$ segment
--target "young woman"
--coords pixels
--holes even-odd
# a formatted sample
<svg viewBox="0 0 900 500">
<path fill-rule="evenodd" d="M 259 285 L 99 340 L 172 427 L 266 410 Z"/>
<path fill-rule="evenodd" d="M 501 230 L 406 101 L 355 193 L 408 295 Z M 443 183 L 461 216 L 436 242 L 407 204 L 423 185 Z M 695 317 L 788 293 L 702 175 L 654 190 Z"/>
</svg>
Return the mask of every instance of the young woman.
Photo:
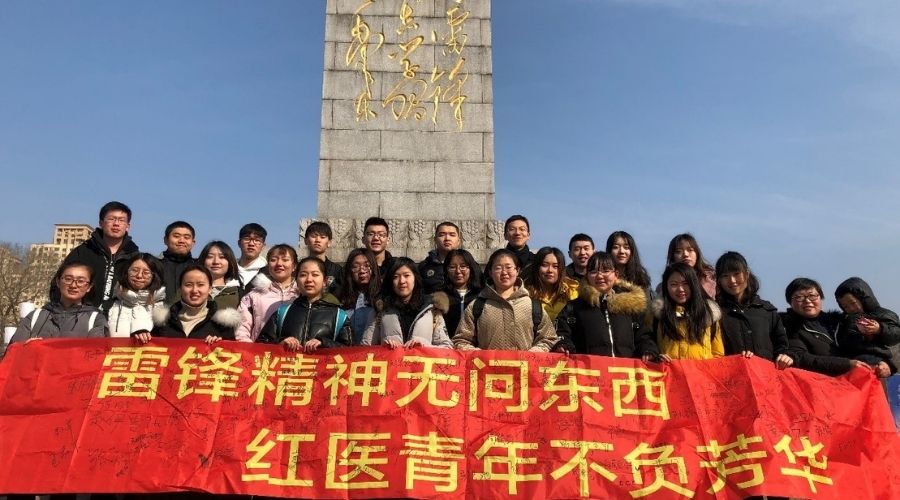
<svg viewBox="0 0 900 500">
<path fill-rule="evenodd" d="M 643 288 L 617 277 L 616 262 L 613 256 L 605 252 L 595 252 L 587 263 L 587 284 L 581 287 L 578 298 L 567 305 L 560 317 L 558 333 L 561 339 L 554 350 L 558 352 L 586 354 L 617 357 L 639 358 L 643 353 L 656 353 L 657 349 L 651 336 L 643 331 L 643 320 L 646 313 L 647 297 Z"/>
<path fill-rule="evenodd" d="M 153 327 L 152 312 L 154 308 L 163 306 L 166 296 L 166 290 L 164 286 L 163 269 L 161 262 L 150 254 L 144 253 L 139 253 L 127 260 L 124 266 L 118 269 L 116 273 L 116 298 L 109 310 L 108 317 L 110 336 L 115 337 L 129 337 L 132 333 L 140 331 L 150 331 Z"/>
<path fill-rule="evenodd" d="M 237 308 L 240 300 L 240 283 L 238 279 L 239 268 L 232 249 L 224 241 L 212 241 L 203 248 L 197 261 L 206 267 L 210 272 L 213 278 L 210 296 L 220 308 Z"/>
<path fill-rule="evenodd" d="M 240 323 L 240 315 L 236 309 L 219 307 L 210 297 L 213 278 L 208 268 L 198 264 L 191 264 L 183 270 L 180 277 L 180 301 L 169 308 L 163 307 L 155 308 L 153 312 L 154 327 L 151 332 L 137 332 L 132 334 L 139 342 L 146 343 L 157 337 L 205 340 L 209 344 L 222 340 L 234 340 L 236 329 Z"/>
<path fill-rule="evenodd" d="M 325 297 L 326 279 L 326 267 L 323 261 L 315 257 L 306 257 L 299 262 L 297 281 L 299 286 L 300 294 L 291 304 L 282 306 L 270 316 L 259 335 L 257 342 L 280 344 L 289 351 L 295 352 L 300 350 L 311 354 L 320 348 L 330 348 L 350 345 L 351 329 L 347 316 L 337 303 L 331 301 L 331 296 Z"/>
<path fill-rule="evenodd" d="M 841 313 L 822 311 L 822 301 L 824 297 L 821 287 L 815 280 L 801 277 L 790 282 L 785 291 L 785 298 L 790 308 L 781 316 L 795 360 L 795 366 L 807 370 L 834 376 L 843 374 L 857 367 L 872 369 L 865 362 L 848 358 L 842 349 L 837 344 L 835 334 L 841 319 Z"/>
<path fill-rule="evenodd" d="M 448 334 L 451 338 L 455 334 L 466 307 L 475 299 L 482 288 L 482 277 L 481 268 L 469 252 L 462 249 L 458 249 L 449 251 L 443 262 L 445 281 L 444 291 L 449 299 L 449 310 L 443 315 Z"/>
<path fill-rule="evenodd" d="M 717 260 L 715 269 L 718 287 L 717 292 L 718 302 L 723 314 L 721 322 L 725 351 L 726 355 L 739 354 L 748 358 L 756 355 L 774 362 L 778 370 L 794 365 L 794 356 L 790 350 L 785 329 L 775 306 L 758 296 L 759 280 L 751 271 L 745 258 L 737 252 L 730 251 L 725 253 Z"/>
<path fill-rule="evenodd" d="M 542 247 L 535 256 L 533 265 L 528 269 L 528 275 L 525 279 L 525 286 L 532 297 L 540 301 L 544 310 L 554 322 L 568 302 L 577 298 L 579 284 L 577 280 L 565 276 L 565 259 L 563 253 L 558 248 L 550 247 Z"/>
<path fill-rule="evenodd" d="M 670 242 L 667 255 L 667 266 L 677 262 L 684 263 L 693 268 L 700 281 L 703 291 L 707 298 L 715 298 L 716 288 L 716 280 L 714 268 L 704 259 L 702 252 L 696 239 L 689 233 L 684 233 L 675 236 Z M 660 288 L 666 286 L 662 283 L 659 290 L 664 293 L 665 291 Z"/>
<path fill-rule="evenodd" d="M 865 362 L 872 366 L 879 378 L 885 378 L 898 371 L 900 364 L 900 319 L 894 311 L 881 307 L 870 286 L 860 277 L 851 277 L 843 282 L 837 287 L 834 295 L 843 313 L 837 335 L 837 342 L 848 356 Z"/>
<path fill-rule="evenodd" d="M 59 300 L 31 312 L 21 320 L 9 344 L 49 338 L 107 337 L 107 319 L 97 307 L 82 304 L 92 287 L 93 269 L 88 265 L 77 260 L 60 266 L 53 281 L 59 290 Z"/>
<path fill-rule="evenodd" d="M 611 255 L 615 263 L 615 267 L 618 277 L 623 279 L 647 291 L 648 295 L 651 289 L 651 281 L 648 272 L 642 264 L 638 250 L 634 238 L 627 232 L 619 230 L 610 234 L 606 243 L 606 253 Z"/>
<path fill-rule="evenodd" d="M 544 311 L 540 303 L 532 300 L 519 277 L 519 267 L 518 260 L 513 252 L 507 249 L 499 249 L 492 254 L 488 261 L 489 283 L 466 309 L 453 340 L 455 347 L 462 350 L 485 349 L 508 350 L 528 350 L 536 352 L 549 352 L 558 340 L 555 330 L 549 317 Z"/>
<path fill-rule="evenodd" d="M 431 297 L 426 297 L 423 291 L 424 287 L 415 262 L 405 257 L 396 258 L 383 285 L 382 300 L 376 303 L 376 313 L 370 315 L 370 319 L 362 339 L 362 345 L 386 345 L 392 348 L 422 346 L 452 348 L 453 344 L 448 336 L 443 317 L 448 307 L 447 294 L 438 291 Z"/>
<path fill-rule="evenodd" d="M 662 282 L 665 289 L 661 297 L 654 300 L 651 306 L 651 331 L 655 333 L 661 359 L 668 362 L 675 359 L 703 360 L 725 356 L 720 324 L 721 314 L 716 302 L 706 298 L 694 268 L 683 262 L 676 262 L 665 269 Z M 643 353 L 644 362 L 654 359 L 653 353 Z"/>
<path fill-rule="evenodd" d="M 379 294 L 381 285 L 381 278 L 374 254 L 369 249 L 359 248 L 350 252 L 343 267 L 343 282 L 337 296 L 342 308 L 347 314 L 350 321 L 353 334 L 352 345 L 359 345 L 366 327 L 373 305 Z"/>
<path fill-rule="evenodd" d="M 292 246 L 285 244 L 278 244 L 269 249 L 266 256 L 267 264 L 267 271 L 258 273 L 251 282 L 252 290 L 242 298 L 238 309 L 241 315 L 241 324 L 236 333 L 236 340 L 246 342 L 255 342 L 266 321 L 281 305 L 293 302 L 299 295 L 299 288 L 296 281 L 297 263 L 298 258 L 296 250 Z"/>
</svg>

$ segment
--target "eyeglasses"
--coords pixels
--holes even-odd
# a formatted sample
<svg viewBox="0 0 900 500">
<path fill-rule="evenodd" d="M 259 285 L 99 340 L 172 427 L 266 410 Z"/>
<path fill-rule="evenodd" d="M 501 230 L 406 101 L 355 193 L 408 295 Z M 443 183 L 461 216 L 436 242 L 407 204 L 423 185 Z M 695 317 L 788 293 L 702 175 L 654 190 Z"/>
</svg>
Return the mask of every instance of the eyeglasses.
<svg viewBox="0 0 900 500">
<path fill-rule="evenodd" d="M 372 239 L 374 238 L 385 239 L 389 236 L 387 232 L 366 232 L 365 235 L 368 238 Z"/>
<path fill-rule="evenodd" d="M 791 297 L 791 300 L 799 303 L 808 302 L 813 303 L 817 301 L 821 298 L 819 294 L 815 293 L 814 294 L 800 295 L 795 295 Z"/>
<path fill-rule="evenodd" d="M 469 271 L 470 267 L 467 265 L 450 265 L 452 266 L 448 266 L 448 271 L 453 272 L 460 272 Z"/>
<path fill-rule="evenodd" d="M 492 272 L 500 273 L 501 272 L 505 272 L 510 273 L 516 270 L 516 267 L 511 265 L 507 265 L 505 266 L 495 266 L 492 268 Z"/>
<path fill-rule="evenodd" d="M 107 217 L 103 219 L 103 220 L 108 223 L 117 223 L 115 222 L 123 223 L 127 223 L 129 218 L 125 217 Z"/>
<path fill-rule="evenodd" d="M 137 269 L 133 270 L 129 270 L 127 274 L 131 277 L 148 277 L 152 276 L 152 271 L 148 270 L 140 270 Z"/>
<path fill-rule="evenodd" d="M 86 278 L 76 278 L 72 276 L 62 276 L 61 281 L 66 285 L 75 285 L 80 288 L 86 286 L 91 282 Z"/>
<path fill-rule="evenodd" d="M 240 238 L 240 240 L 245 243 L 263 244 L 264 240 L 260 238 L 256 237 L 247 236 Z"/>
<path fill-rule="evenodd" d="M 604 270 L 596 269 L 594 270 L 590 270 L 586 273 L 591 276 L 615 274 L 616 270 Z"/>
<path fill-rule="evenodd" d="M 370 271 L 371 267 L 367 264 L 362 264 L 364 265 L 352 265 L 350 269 L 352 273 L 353 272 L 357 273 L 363 271 Z"/>
</svg>

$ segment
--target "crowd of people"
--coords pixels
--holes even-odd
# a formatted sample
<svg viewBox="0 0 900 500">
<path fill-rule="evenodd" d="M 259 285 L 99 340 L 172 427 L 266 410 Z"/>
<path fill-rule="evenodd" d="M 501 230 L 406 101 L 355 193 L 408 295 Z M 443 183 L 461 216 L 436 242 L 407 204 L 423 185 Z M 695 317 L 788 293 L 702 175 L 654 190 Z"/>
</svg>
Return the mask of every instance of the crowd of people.
<svg viewBox="0 0 900 500">
<path fill-rule="evenodd" d="M 434 347 L 439 348 L 520 350 L 637 358 L 649 363 L 710 359 L 730 355 L 765 358 L 781 369 L 793 367 L 831 375 L 843 374 L 859 366 L 887 378 L 900 367 L 900 321 L 893 311 L 881 307 L 868 284 L 855 276 L 844 281 L 833 292 L 841 311 L 822 311 L 824 292 L 816 280 L 800 276 L 785 288 L 786 312 L 759 296 L 759 280 L 742 254 L 730 250 L 710 264 L 693 235 L 680 233 L 669 242 L 665 270 L 656 288 L 642 263 L 635 238 L 623 230 L 610 234 L 601 250 L 587 234 L 578 233 L 569 240 L 568 257 L 557 247 L 543 247 L 534 254 L 528 246 L 530 227 L 526 217 L 516 214 L 505 221 L 506 247 L 494 251 L 483 269 L 463 244 L 457 224 L 447 221 L 435 227 L 434 248 L 421 263 L 389 253 L 390 230 L 386 221 L 375 216 L 366 220 L 360 248 L 352 250 L 342 266 L 326 257 L 333 236 L 325 222 L 314 222 L 305 229 L 304 241 L 310 255 L 301 258 L 290 244 L 267 245 L 265 228 L 254 222 L 239 228 L 238 257 L 226 241 L 210 241 L 194 259 L 195 230 L 188 222 L 174 221 L 164 231 L 165 250 L 157 257 L 141 251 L 128 234 L 132 212 L 124 203 L 109 202 L 100 209 L 98 229 L 66 257 L 51 284 L 49 303 L 21 319 L 11 343 L 59 337 L 131 337 L 144 344 L 157 337 L 198 339 L 211 343 L 227 340 L 281 344 L 286 350 L 310 352 L 353 345 L 384 345 L 393 348 Z"/>
</svg>

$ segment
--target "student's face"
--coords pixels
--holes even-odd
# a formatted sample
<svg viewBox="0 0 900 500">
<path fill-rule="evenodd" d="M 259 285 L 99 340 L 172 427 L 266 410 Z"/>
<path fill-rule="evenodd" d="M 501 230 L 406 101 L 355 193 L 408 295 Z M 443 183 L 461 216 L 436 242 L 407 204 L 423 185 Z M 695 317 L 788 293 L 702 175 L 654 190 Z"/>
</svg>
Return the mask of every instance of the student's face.
<svg viewBox="0 0 900 500">
<path fill-rule="evenodd" d="M 290 279 L 295 271 L 295 262 L 291 255 L 287 252 L 275 252 L 268 260 L 267 266 L 270 274 L 275 281 L 281 283 Z"/>
<path fill-rule="evenodd" d="M 110 210 L 100 221 L 100 227 L 103 234 L 104 235 L 111 238 L 123 238 L 131 226 L 127 213 L 117 210 Z"/>
<path fill-rule="evenodd" d="M 319 265 L 314 262 L 306 262 L 300 268 L 297 280 L 303 295 L 309 299 L 320 297 L 324 289 L 325 277 Z"/>
<path fill-rule="evenodd" d="M 592 243 L 588 241 L 575 241 L 571 246 L 569 253 L 570 258 L 572 259 L 575 266 L 583 269 L 594 252 L 594 247 Z"/>
<path fill-rule="evenodd" d="M 404 266 L 399 268 L 392 277 L 392 284 L 394 292 L 403 302 L 407 302 L 412 296 L 415 285 L 415 277 L 413 273 L 409 268 Z"/>
<path fill-rule="evenodd" d="M 849 292 L 837 299 L 838 304 L 845 313 L 850 314 L 861 314 L 865 312 L 862 304 L 858 298 L 851 294 Z"/>
<path fill-rule="evenodd" d="M 718 277 L 720 287 L 728 294 L 738 299 L 742 299 L 747 289 L 749 276 L 749 272 L 745 269 L 745 270 L 735 272 L 725 273 Z"/>
<path fill-rule="evenodd" d="M 518 270 L 515 263 L 511 257 L 504 255 L 494 261 L 490 270 L 491 277 L 496 290 L 501 291 L 506 290 L 514 286 L 518 277 Z"/>
<path fill-rule="evenodd" d="M 252 260 L 258 258 L 265 246 L 265 239 L 259 235 L 252 233 L 239 239 L 238 244 L 242 254 L 242 256 Z"/>
<path fill-rule="evenodd" d="M 451 260 L 448 266 L 449 280 L 454 288 L 467 288 L 471 273 L 471 269 L 461 256 L 456 255 Z"/>
<path fill-rule="evenodd" d="M 605 294 L 610 291 L 617 280 L 617 275 L 614 269 L 605 270 L 599 269 L 595 269 L 587 272 L 587 279 L 588 283 L 602 294 Z"/>
<path fill-rule="evenodd" d="M 313 233 L 305 236 L 304 241 L 311 254 L 318 255 L 323 255 L 330 246 L 331 239 L 327 236 L 321 233 Z"/>
<path fill-rule="evenodd" d="M 673 263 L 681 262 L 691 267 L 695 267 L 697 260 L 697 254 L 695 249 L 686 241 L 682 241 L 677 244 L 673 254 Z"/>
<path fill-rule="evenodd" d="M 620 266 L 623 266 L 627 264 L 631 258 L 632 250 L 630 246 L 624 238 L 618 237 L 615 241 L 611 248 L 611 254 L 616 264 Z"/>
<path fill-rule="evenodd" d="M 175 228 L 170 232 L 168 236 L 164 238 L 164 242 L 168 250 L 173 253 L 180 255 L 186 255 L 191 251 L 195 243 L 195 239 L 190 230 L 183 228 Z"/>
<path fill-rule="evenodd" d="M 671 300 L 677 304 L 683 306 L 691 299 L 691 293 L 687 281 L 681 273 L 674 272 L 670 276 L 666 284 L 668 294 Z"/>
<path fill-rule="evenodd" d="M 527 224 L 523 221 L 517 220 L 510 223 L 507 227 L 505 233 L 506 239 L 511 246 L 515 248 L 520 248 L 526 245 L 530 237 L 530 233 Z"/>
<path fill-rule="evenodd" d="M 554 285 L 560 280 L 560 264 L 553 253 L 546 255 L 540 265 L 539 272 L 540 281 L 547 285 Z"/>
<path fill-rule="evenodd" d="M 822 302 L 822 298 L 819 294 L 816 288 L 806 288 L 794 292 L 790 299 L 790 307 L 795 313 L 805 318 L 812 319 L 817 318 L 821 312 Z"/>
<path fill-rule="evenodd" d="M 436 248 L 445 253 L 459 248 L 461 241 L 458 231 L 452 226 L 440 226 L 434 239 Z"/>
<path fill-rule="evenodd" d="M 57 281 L 57 285 L 60 291 L 61 297 L 67 301 L 73 303 L 79 303 L 91 288 L 91 280 L 89 270 L 83 266 L 74 266 L 65 270 Z"/>
<path fill-rule="evenodd" d="M 371 279 L 372 274 L 372 270 L 366 257 L 362 255 L 357 255 L 352 262 L 350 271 L 352 280 L 358 285 L 368 285 Z"/>
<path fill-rule="evenodd" d="M 131 288 L 138 291 L 143 290 L 150 286 L 153 277 L 152 272 L 148 264 L 142 260 L 135 260 L 129 267 L 127 273 L 127 277 L 129 285 Z"/>
<path fill-rule="evenodd" d="M 371 225 L 365 229 L 363 237 L 363 245 L 377 255 L 385 251 L 388 245 L 389 233 L 387 227 L 379 225 Z"/>
<path fill-rule="evenodd" d="M 210 249 L 205 259 L 203 264 L 211 273 L 216 280 L 224 277 L 228 273 L 229 264 L 224 254 L 220 248 L 213 246 Z"/>
<path fill-rule="evenodd" d="M 187 272 L 184 276 L 181 285 L 181 300 L 186 304 L 192 307 L 199 307 L 208 301 L 209 297 L 211 284 L 205 274 L 200 271 L 195 270 Z"/>
</svg>

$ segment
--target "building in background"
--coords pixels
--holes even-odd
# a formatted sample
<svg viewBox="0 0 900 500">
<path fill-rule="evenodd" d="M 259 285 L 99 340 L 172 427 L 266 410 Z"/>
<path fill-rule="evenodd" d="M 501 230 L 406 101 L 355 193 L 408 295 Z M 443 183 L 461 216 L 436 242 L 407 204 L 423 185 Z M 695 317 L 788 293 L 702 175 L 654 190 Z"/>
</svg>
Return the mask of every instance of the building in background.
<svg viewBox="0 0 900 500">
<path fill-rule="evenodd" d="M 31 248 L 37 258 L 46 259 L 50 262 L 60 263 L 72 250 L 90 237 L 93 230 L 92 226 L 84 224 L 54 224 L 54 235 L 52 243 L 45 243 L 33 244 Z"/>
</svg>

